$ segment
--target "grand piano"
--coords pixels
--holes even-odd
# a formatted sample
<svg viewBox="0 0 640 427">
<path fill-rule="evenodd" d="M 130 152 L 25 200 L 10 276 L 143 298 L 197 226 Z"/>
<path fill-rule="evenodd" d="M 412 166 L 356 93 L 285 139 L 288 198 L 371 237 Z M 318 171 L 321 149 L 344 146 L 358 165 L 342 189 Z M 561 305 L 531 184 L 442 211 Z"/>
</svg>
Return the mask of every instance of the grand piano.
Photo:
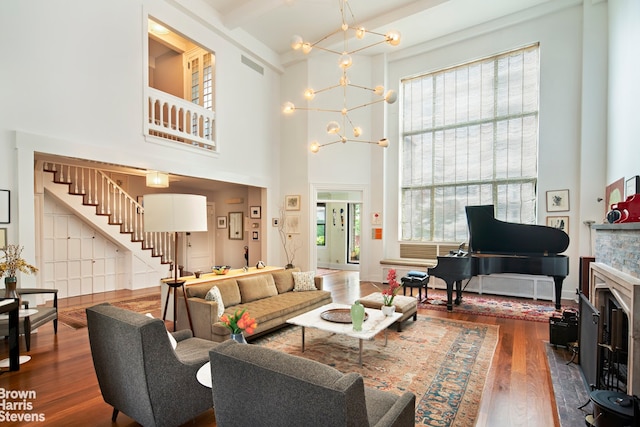
<svg viewBox="0 0 640 427">
<path fill-rule="evenodd" d="M 455 282 L 456 288 L 455 304 L 459 305 L 462 298 L 462 281 L 477 275 L 487 275 L 501 273 L 514 273 L 549 276 L 553 278 L 555 287 L 555 309 L 561 309 L 561 294 L 563 281 L 569 272 L 569 257 L 559 254 L 565 251 L 569 244 L 569 237 L 564 231 L 547 226 L 510 223 L 495 219 L 493 205 L 483 205 L 481 206 L 466 206 L 466 211 L 469 234 L 469 253 L 460 251 L 449 256 L 437 256 L 437 266 L 428 269 L 428 275 L 445 280 L 447 288 L 447 310 L 453 311 L 453 288 Z"/>
</svg>

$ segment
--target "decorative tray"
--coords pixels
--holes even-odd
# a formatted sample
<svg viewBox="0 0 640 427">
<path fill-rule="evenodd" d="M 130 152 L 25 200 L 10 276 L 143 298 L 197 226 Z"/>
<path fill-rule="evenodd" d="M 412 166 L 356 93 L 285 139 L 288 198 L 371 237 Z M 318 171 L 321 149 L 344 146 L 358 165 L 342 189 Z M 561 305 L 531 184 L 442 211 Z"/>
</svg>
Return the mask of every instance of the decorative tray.
<svg viewBox="0 0 640 427">
<path fill-rule="evenodd" d="M 321 318 L 328 321 L 338 323 L 352 323 L 351 316 L 349 308 L 339 308 L 335 309 L 332 309 L 324 311 L 320 315 Z M 364 320 L 367 320 L 368 314 L 365 312 Z"/>
</svg>

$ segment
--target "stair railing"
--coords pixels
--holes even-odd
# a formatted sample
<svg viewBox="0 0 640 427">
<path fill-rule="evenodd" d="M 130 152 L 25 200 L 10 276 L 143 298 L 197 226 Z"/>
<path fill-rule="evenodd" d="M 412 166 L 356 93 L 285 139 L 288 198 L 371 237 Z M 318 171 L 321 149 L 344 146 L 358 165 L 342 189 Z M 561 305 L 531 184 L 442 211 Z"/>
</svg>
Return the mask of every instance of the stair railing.
<svg viewBox="0 0 640 427">
<path fill-rule="evenodd" d="M 170 263 L 173 258 L 174 233 L 144 231 L 144 207 L 131 196 L 115 181 L 105 172 L 98 169 L 57 162 L 48 162 L 43 162 L 43 171 L 54 173 L 54 182 L 68 185 L 70 195 L 83 195 L 83 205 L 95 206 L 97 215 L 104 215 L 109 217 L 109 224 L 119 226 L 120 232 L 130 234 L 132 242 L 141 242 L 143 249 L 152 249 L 152 256 L 160 256 L 163 263 Z"/>
</svg>

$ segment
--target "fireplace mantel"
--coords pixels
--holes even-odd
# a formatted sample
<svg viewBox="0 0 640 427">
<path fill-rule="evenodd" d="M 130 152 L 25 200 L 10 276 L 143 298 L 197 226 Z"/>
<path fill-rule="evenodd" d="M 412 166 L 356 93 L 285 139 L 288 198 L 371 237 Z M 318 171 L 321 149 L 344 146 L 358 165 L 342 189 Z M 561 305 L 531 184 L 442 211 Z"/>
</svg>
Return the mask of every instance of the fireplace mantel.
<svg viewBox="0 0 640 427">
<path fill-rule="evenodd" d="M 596 310 L 601 310 L 605 306 L 607 298 L 613 297 L 627 316 L 628 324 L 628 364 L 627 395 L 640 394 L 640 223 L 623 223 L 621 224 L 599 224 L 591 226 L 595 233 L 595 244 L 594 249 L 595 261 L 590 266 L 590 287 L 589 300 Z M 600 322 L 600 332 L 602 332 L 602 322 Z"/>
</svg>

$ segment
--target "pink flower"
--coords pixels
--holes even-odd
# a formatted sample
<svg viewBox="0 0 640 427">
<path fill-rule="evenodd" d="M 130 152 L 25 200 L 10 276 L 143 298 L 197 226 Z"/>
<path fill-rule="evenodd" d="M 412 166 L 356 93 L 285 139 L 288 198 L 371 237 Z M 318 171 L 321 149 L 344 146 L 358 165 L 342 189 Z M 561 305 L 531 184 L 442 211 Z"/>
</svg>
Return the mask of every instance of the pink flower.
<svg viewBox="0 0 640 427">
<path fill-rule="evenodd" d="M 381 289 L 381 293 L 383 298 L 383 302 L 385 306 L 392 306 L 394 298 L 402 287 L 402 285 L 396 281 L 396 269 L 389 269 L 387 276 L 388 288 Z M 380 289 L 377 285 L 373 285 Z"/>
</svg>

